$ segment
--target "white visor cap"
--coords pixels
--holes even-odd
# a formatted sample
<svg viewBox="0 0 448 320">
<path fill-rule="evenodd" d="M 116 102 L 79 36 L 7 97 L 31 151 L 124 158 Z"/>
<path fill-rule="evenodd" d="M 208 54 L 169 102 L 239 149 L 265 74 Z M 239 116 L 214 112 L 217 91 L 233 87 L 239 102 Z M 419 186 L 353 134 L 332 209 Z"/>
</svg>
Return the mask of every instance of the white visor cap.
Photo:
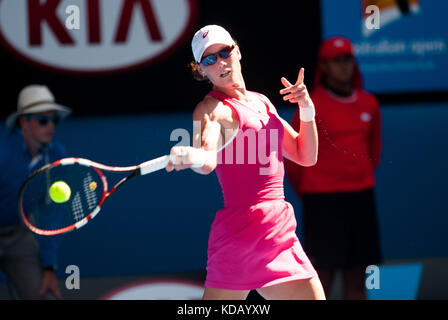
<svg viewBox="0 0 448 320">
<path fill-rule="evenodd" d="M 194 58 L 197 63 L 200 63 L 202 56 L 206 49 L 212 45 L 217 44 L 222 44 L 231 46 L 235 43 L 233 39 L 229 33 L 222 27 L 217 25 L 207 25 L 196 32 L 192 40 L 191 44 Z"/>
</svg>

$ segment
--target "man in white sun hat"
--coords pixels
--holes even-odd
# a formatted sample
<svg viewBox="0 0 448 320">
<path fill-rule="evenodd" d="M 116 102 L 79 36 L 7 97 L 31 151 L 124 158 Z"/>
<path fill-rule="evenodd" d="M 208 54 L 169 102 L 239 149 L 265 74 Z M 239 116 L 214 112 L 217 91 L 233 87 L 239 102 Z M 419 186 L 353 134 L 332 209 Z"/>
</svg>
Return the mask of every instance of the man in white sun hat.
<svg viewBox="0 0 448 320">
<path fill-rule="evenodd" d="M 46 238 L 42 237 L 36 238 L 20 221 L 17 205 L 20 187 L 29 174 L 46 164 L 66 156 L 65 148 L 53 140 L 56 124 L 71 113 L 71 109 L 57 104 L 53 95 L 47 87 L 42 85 L 29 85 L 21 90 L 18 97 L 17 111 L 11 114 L 6 121 L 6 126 L 8 130 L 0 135 L 0 268 L 8 277 L 17 299 L 30 299 L 45 298 L 49 292 L 56 298 L 61 298 L 56 275 L 58 239 L 51 237 Z"/>
</svg>

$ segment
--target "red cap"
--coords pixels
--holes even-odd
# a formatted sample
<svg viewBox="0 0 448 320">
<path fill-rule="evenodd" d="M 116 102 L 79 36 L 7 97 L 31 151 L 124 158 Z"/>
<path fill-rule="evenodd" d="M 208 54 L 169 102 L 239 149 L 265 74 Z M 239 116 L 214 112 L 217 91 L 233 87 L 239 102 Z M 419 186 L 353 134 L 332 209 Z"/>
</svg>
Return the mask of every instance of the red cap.
<svg viewBox="0 0 448 320">
<path fill-rule="evenodd" d="M 324 41 L 321 45 L 319 55 L 319 59 L 332 59 L 342 55 L 349 55 L 354 56 L 354 51 L 352 43 L 348 39 L 341 37 L 333 37 Z"/>
<path fill-rule="evenodd" d="M 355 56 L 354 49 L 352 43 L 347 38 L 341 37 L 333 37 L 326 40 L 321 44 L 319 52 L 319 60 L 326 59 L 332 59 L 342 55 L 348 55 Z M 355 63 L 355 71 L 352 80 L 352 84 L 354 88 L 361 90 L 363 86 L 361 73 L 359 67 L 357 63 Z M 318 62 L 317 69 L 315 74 L 314 83 L 314 89 L 321 85 L 322 71 Z"/>
</svg>

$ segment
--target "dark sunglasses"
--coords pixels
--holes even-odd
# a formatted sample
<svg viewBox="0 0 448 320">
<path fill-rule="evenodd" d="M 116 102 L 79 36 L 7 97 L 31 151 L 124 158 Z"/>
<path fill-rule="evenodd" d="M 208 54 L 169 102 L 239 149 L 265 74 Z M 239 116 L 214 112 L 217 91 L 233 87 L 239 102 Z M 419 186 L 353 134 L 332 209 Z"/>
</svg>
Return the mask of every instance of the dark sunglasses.
<svg viewBox="0 0 448 320">
<path fill-rule="evenodd" d="M 209 55 L 201 59 L 200 63 L 201 63 L 205 66 L 209 66 L 214 64 L 217 62 L 218 56 L 224 59 L 228 59 L 231 54 L 231 53 L 235 47 L 234 45 L 226 47 L 225 48 L 218 52 L 214 54 Z"/>
<path fill-rule="evenodd" d="M 56 126 L 58 124 L 60 119 L 59 118 L 57 115 L 53 116 L 49 116 L 30 114 L 26 114 L 25 117 L 28 120 L 32 119 L 36 119 L 41 126 L 43 126 L 47 125 L 49 121 L 53 122 Z"/>
</svg>

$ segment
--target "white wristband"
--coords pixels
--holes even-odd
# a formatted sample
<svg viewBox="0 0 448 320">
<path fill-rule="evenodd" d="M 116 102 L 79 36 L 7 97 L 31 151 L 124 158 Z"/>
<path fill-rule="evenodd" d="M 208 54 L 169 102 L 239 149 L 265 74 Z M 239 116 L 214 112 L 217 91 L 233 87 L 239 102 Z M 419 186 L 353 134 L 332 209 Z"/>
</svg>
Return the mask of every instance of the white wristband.
<svg viewBox="0 0 448 320">
<path fill-rule="evenodd" d="M 309 106 L 305 107 L 299 107 L 300 113 L 300 120 L 306 122 L 310 122 L 314 120 L 315 116 L 315 109 L 313 104 L 311 101 L 311 104 Z"/>
<path fill-rule="evenodd" d="M 186 147 L 190 149 L 189 152 L 190 154 L 189 159 L 189 163 L 187 164 L 191 164 L 191 168 L 199 168 L 203 166 L 205 164 L 206 160 L 206 155 L 204 150 L 198 148 L 188 147 Z M 179 152 L 178 155 L 169 154 L 169 160 L 174 164 L 178 162 L 176 161 L 181 161 L 177 157 L 184 157 L 187 153 L 184 149 L 183 152 Z"/>
<path fill-rule="evenodd" d="M 193 163 L 191 167 L 192 168 L 199 168 L 203 166 L 205 164 L 206 160 L 206 155 L 204 150 L 197 148 L 192 148 L 194 149 L 193 156 Z"/>
</svg>

